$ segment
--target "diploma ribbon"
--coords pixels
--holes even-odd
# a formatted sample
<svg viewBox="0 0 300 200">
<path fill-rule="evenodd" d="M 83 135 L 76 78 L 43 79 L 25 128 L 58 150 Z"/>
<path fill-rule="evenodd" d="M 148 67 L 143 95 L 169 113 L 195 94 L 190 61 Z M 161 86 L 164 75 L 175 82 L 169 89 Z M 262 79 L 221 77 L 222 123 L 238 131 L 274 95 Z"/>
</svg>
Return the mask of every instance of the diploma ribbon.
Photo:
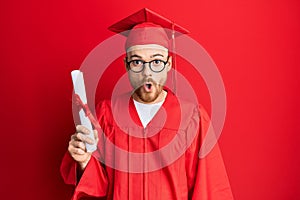
<svg viewBox="0 0 300 200">
<path fill-rule="evenodd" d="M 87 117 L 88 117 L 94 127 L 94 128 L 99 129 L 101 128 L 98 122 L 92 113 L 87 104 L 84 104 L 81 99 L 79 95 L 78 94 L 74 94 L 73 102 L 80 108 L 84 110 L 86 118 Z"/>
</svg>

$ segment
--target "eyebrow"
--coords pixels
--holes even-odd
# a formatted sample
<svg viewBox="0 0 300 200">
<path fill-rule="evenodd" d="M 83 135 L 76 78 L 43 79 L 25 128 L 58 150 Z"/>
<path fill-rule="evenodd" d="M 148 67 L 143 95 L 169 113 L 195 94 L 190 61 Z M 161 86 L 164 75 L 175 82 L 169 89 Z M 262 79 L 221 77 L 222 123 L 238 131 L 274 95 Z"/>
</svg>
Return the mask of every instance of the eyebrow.
<svg viewBox="0 0 300 200">
<path fill-rule="evenodd" d="M 149 57 L 151 57 L 152 58 L 157 56 L 164 57 L 162 54 L 155 54 Z"/>
<path fill-rule="evenodd" d="M 142 57 L 136 54 L 133 55 L 132 56 L 131 54 L 130 59 L 135 58 L 142 58 Z M 153 54 L 155 55 L 151 55 L 150 58 L 157 57 L 157 56 L 164 57 L 162 54 Z"/>
<path fill-rule="evenodd" d="M 137 57 L 135 58 L 143 58 L 141 56 L 135 54 L 133 55 L 132 56 L 131 54 L 130 59 Z"/>
</svg>

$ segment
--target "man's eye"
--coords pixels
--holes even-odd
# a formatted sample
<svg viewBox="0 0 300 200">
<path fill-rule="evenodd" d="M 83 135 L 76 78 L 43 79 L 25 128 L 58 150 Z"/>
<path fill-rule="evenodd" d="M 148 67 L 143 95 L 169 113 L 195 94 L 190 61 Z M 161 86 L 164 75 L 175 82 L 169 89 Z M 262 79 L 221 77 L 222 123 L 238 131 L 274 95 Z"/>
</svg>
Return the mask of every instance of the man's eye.
<svg viewBox="0 0 300 200">
<path fill-rule="evenodd" d="M 140 60 L 133 60 L 132 63 L 134 66 L 138 66 L 143 64 L 144 63 Z"/>
<path fill-rule="evenodd" d="M 161 65 L 162 61 L 160 60 L 154 60 L 152 61 L 153 65 Z"/>
</svg>

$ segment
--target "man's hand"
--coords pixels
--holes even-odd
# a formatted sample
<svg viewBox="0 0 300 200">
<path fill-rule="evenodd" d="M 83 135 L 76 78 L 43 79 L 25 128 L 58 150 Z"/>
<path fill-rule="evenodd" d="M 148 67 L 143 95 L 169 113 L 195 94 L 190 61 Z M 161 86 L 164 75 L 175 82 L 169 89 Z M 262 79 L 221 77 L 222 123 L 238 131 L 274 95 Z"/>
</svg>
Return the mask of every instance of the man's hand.
<svg viewBox="0 0 300 200">
<path fill-rule="evenodd" d="M 81 125 L 77 125 L 76 128 L 76 133 L 71 136 L 71 139 L 69 143 L 68 150 L 73 159 L 78 162 L 78 163 L 82 170 L 84 170 L 88 163 L 91 157 L 92 152 L 88 152 L 86 151 L 85 142 L 89 144 L 94 144 L 94 143 L 87 135 L 89 134 L 89 130 L 85 127 Z M 98 134 L 96 130 L 94 130 L 93 132 L 94 134 L 96 144 L 97 142 L 98 144 Z"/>
</svg>

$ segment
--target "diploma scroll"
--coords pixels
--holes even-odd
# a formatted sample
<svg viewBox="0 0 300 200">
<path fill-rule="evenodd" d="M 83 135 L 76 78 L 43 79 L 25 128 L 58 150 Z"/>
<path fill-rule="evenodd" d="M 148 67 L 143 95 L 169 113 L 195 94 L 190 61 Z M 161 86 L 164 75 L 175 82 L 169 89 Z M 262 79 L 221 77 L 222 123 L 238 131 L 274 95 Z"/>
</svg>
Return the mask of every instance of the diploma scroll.
<svg viewBox="0 0 300 200">
<path fill-rule="evenodd" d="M 76 94 L 80 97 L 81 101 L 85 104 L 87 104 L 87 100 L 85 86 L 84 81 L 83 74 L 81 71 L 77 70 L 73 70 L 71 73 L 73 84 L 75 94 Z M 85 126 L 90 132 L 91 133 L 87 136 L 94 141 L 94 144 L 92 145 L 85 143 L 87 151 L 88 152 L 92 152 L 96 150 L 97 149 L 97 145 L 96 145 L 94 136 L 93 132 L 93 128 L 91 122 L 87 116 L 86 115 L 83 108 L 81 108 L 79 112 L 79 114 L 81 125 Z"/>
</svg>

